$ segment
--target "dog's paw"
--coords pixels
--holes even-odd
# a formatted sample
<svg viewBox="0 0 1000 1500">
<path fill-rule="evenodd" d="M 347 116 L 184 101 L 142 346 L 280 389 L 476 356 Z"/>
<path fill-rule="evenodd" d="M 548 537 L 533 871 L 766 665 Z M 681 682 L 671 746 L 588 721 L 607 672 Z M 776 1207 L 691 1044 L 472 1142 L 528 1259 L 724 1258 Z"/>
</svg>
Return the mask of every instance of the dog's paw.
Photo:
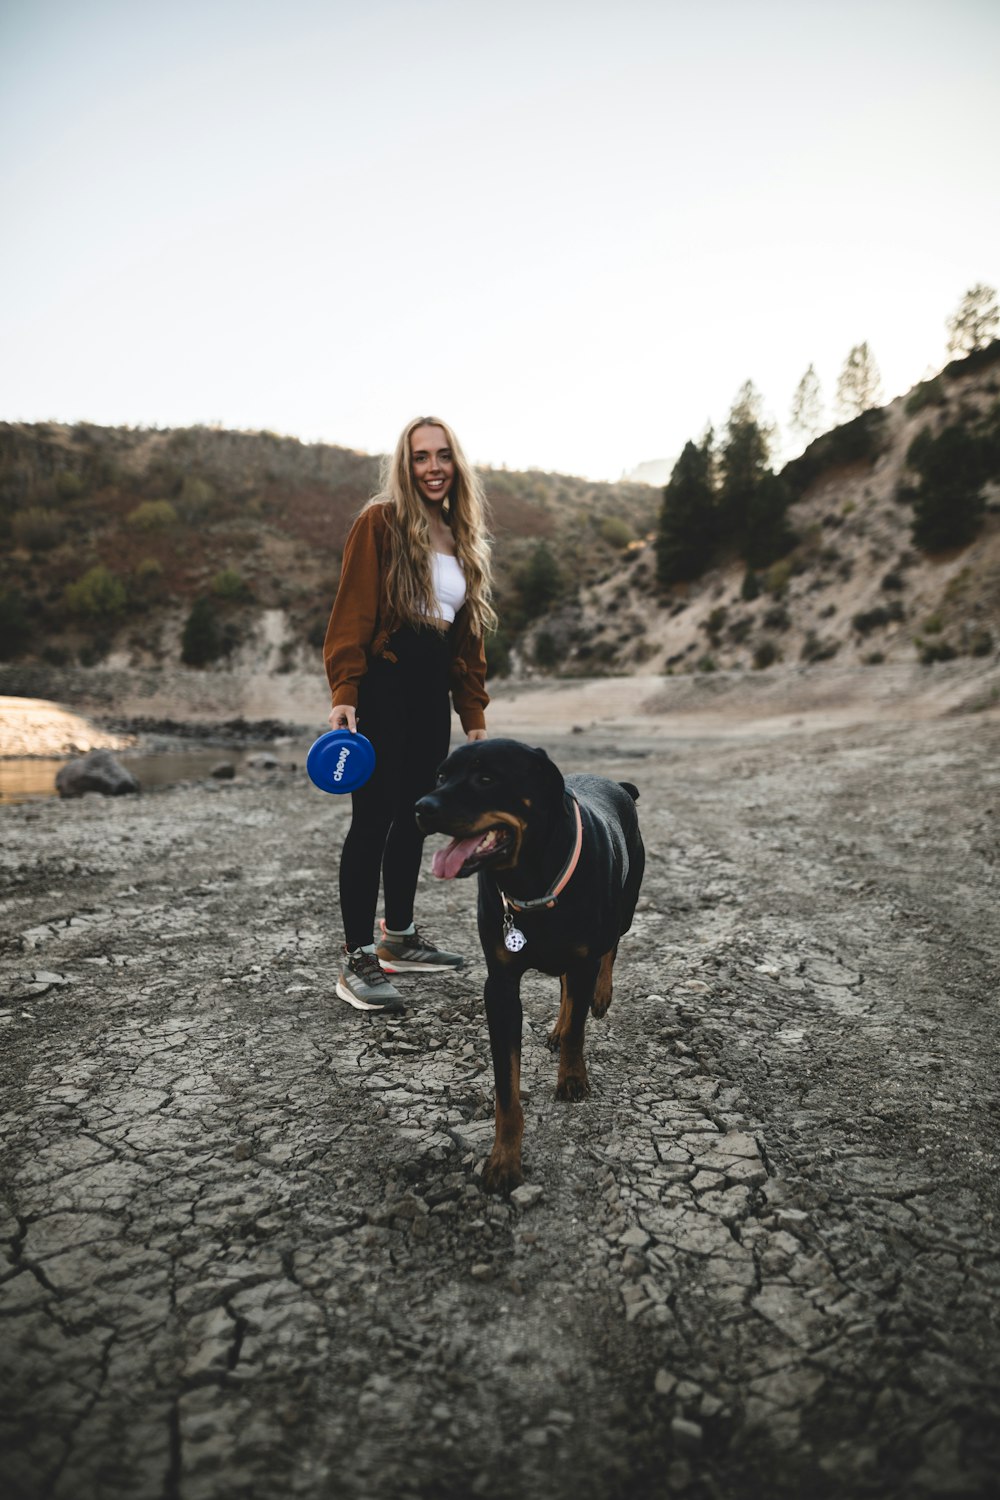
<svg viewBox="0 0 1000 1500">
<path fill-rule="evenodd" d="M 606 997 L 595 997 L 591 1005 L 591 1013 L 595 1018 L 600 1019 L 605 1016 L 610 1006 L 613 995 L 609 992 Z"/>
<path fill-rule="evenodd" d="M 524 1179 L 520 1163 L 508 1157 L 497 1157 L 491 1156 L 485 1165 L 482 1176 L 483 1190 L 487 1193 L 508 1196 L 512 1190 L 523 1183 Z"/>
<path fill-rule="evenodd" d="M 588 1097 L 590 1092 L 590 1085 L 586 1076 L 570 1075 L 557 1083 L 555 1094 L 556 1099 L 567 1102 L 578 1102 Z"/>
</svg>

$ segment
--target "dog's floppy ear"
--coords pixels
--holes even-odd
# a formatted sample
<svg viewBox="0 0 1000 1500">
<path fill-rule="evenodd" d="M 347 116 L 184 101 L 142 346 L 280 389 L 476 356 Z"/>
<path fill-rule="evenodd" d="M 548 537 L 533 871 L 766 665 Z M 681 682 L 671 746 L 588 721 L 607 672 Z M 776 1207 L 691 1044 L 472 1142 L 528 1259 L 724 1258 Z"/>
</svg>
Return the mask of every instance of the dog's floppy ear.
<svg viewBox="0 0 1000 1500">
<path fill-rule="evenodd" d="M 565 782 L 562 774 L 554 763 L 550 759 L 545 750 L 539 747 L 534 747 L 532 753 L 539 761 L 547 793 L 553 797 L 562 796 L 565 790 Z"/>
</svg>

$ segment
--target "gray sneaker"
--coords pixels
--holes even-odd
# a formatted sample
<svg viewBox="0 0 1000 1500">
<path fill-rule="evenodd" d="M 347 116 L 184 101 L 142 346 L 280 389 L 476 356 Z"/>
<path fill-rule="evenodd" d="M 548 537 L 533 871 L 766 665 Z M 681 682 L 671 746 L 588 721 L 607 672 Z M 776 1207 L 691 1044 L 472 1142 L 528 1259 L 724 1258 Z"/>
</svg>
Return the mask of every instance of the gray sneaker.
<svg viewBox="0 0 1000 1500">
<path fill-rule="evenodd" d="M 416 928 L 413 934 L 398 938 L 388 936 L 384 919 L 380 924 L 382 937 L 375 951 L 382 968 L 389 973 L 413 971 L 434 972 L 456 970 L 464 966 L 464 957 L 440 950 L 434 944 L 432 940 Z"/>
<path fill-rule="evenodd" d="M 385 976 L 376 955 L 365 951 L 351 952 L 345 946 L 342 950 L 341 968 L 335 991 L 339 997 L 357 1010 L 397 1014 L 405 1012 L 406 1006 L 400 994 Z"/>
</svg>

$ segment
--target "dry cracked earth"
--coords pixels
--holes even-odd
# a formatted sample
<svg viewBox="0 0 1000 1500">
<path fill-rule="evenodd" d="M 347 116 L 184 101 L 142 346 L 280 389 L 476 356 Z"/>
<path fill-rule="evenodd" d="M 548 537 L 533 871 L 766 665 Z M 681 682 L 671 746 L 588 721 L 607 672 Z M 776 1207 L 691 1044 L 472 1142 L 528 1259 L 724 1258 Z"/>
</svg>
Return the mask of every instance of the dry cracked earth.
<svg viewBox="0 0 1000 1500">
<path fill-rule="evenodd" d="M 484 1197 L 478 1179 L 492 1131 L 492 1092 L 471 884 L 422 881 L 421 912 L 430 931 L 471 956 L 461 975 L 402 980 L 412 1010 L 399 1022 L 359 1017 L 332 995 L 338 926 L 334 867 L 349 811 L 289 768 L 121 799 L 25 804 L 3 811 L 2 1119 L 0 1483 L 10 1500 L 227 1500 L 231 1497 L 693 1497 L 908 1497 L 994 1494 L 1000 1424 L 996 1257 L 1000 722 L 981 718 L 714 741 L 564 736 L 549 746 L 564 770 L 595 769 L 638 782 L 649 865 L 634 929 L 622 944 L 611 1013 L 588 1027 L 590 1101 L 559 1105 L 545 1037 L 556 1012 L 556 984 L 537 975 L 525 984 L 526 1183 L 511 1202 Z"/>
</svg>

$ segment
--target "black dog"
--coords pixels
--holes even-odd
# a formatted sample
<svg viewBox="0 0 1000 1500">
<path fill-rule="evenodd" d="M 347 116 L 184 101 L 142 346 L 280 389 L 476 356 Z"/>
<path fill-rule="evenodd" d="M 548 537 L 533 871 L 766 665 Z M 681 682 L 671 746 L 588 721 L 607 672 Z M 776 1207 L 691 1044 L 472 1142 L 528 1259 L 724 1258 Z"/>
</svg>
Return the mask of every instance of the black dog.
<svg viewBox="0 0 1000 1500">
<path fill-rule="evenodd" d="M 505 1192 L 520 1183 L 523 1118 L 519 1094 L 522 1012 L 519 990 L 522 973 L 531 968 L 560 977 L 562 1004 L 548 1044 L 560 1052 L 556 1098 L 579 1101 L 590 1091 L 582 1049 L 587 1011 L 603 1017 L 612 999 L 612 971 L 620 937 L 631 925 L 646 860 L 635 808 L 638 790 L 631 785 L 584 773 L 565 779 L 545 752 L 505 738 L 468 743 L 452 753 L 440 768 L 435 790 L 415 804 L 417 821 L 423 833 L 448 833 L 453 841 L 434 855 L 433 874 L 445 879 L 479 874 L 478 923 L 488 971 L 484 994 L 496 1084 L 496 1136 L 483 1179 L 487 1190 Z"/>
</svg>

